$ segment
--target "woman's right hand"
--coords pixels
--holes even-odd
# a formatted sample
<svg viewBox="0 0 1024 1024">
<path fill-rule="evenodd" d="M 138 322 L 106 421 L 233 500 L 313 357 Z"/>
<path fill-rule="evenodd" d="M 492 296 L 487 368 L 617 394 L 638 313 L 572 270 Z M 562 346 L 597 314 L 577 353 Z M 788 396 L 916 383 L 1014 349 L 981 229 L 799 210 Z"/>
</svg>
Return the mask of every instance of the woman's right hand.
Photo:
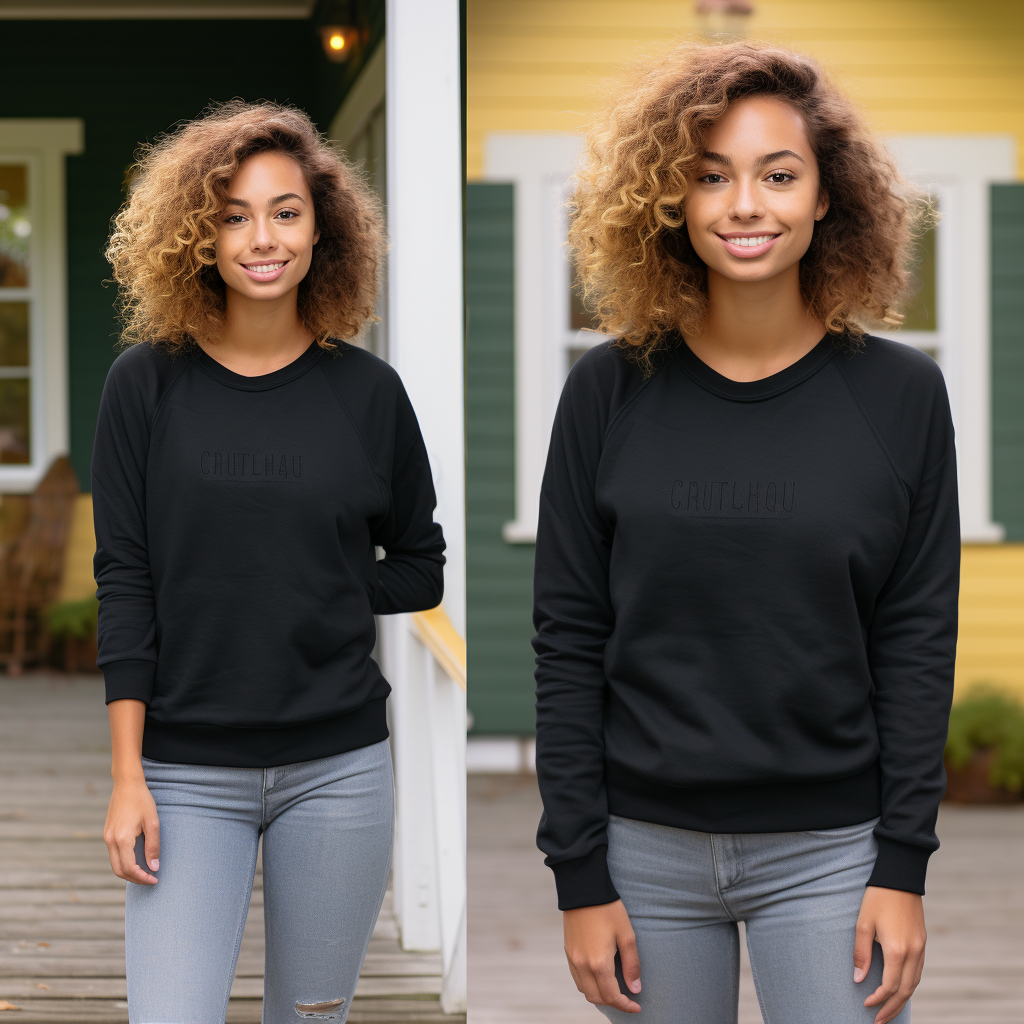
<svg viewBox="0 0 1024 1024">
<path fill-rule="evenodd" d="M 619 900 L 612 903 L 563 911 L 564 946 L 572 976 L 579 990 L 591 1003 L 607 1005 L 628 1012 L 640 1012 L 641 1006 L 622 993 L 615 972 L 615 956 L 617 950 L 621 960 L 623 977 L 628 988 L 635 994 L 640 992 L 640 966 L 635 935 L 623 902 Z"/>
<path fill-rule="evenodd" d="M 113 872 L 122 879 L 144 884 L 156 884 L 158 879 L 138 866 L 135 855 L 136 838 L 140 833 L 145 833 L 145 861 L 152 871 L 159 869 L 159 820 L 156 805 L 144 778 L 140 778 L 115 782 L 107 813 L 103 835 L 108 851 Z"/>
</svg>

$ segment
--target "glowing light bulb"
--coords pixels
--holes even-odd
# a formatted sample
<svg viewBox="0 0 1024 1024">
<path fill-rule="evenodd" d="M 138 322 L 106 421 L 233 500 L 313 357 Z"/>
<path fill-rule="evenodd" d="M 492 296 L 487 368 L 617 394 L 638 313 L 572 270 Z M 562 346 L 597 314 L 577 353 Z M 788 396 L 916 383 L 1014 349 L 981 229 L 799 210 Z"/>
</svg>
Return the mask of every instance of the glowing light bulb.
<svg viewBox="0 0 1024 1024">
<path fill-rule="evenodd" d="M 333 50 L 340 50 L 344 48 L 345 42 L 344 37 L 339 34 L 333 34 L 329 40 L 329 44 Z"/>
</svg>

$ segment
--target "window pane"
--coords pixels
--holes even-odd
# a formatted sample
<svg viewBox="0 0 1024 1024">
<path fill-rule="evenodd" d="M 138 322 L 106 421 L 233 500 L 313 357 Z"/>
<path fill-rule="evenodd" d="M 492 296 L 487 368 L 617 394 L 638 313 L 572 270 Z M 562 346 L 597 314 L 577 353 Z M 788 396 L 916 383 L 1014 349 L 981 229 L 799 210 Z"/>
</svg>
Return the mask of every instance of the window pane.
<svg viewBox="0 0 1024 1024">
<path fill-rule="evenodd" d="M 0 379 L 0 464 L 30 464 L 30 381 L 26 378 L 18 379 Z"/>
<path fill-rule="evenodd" d="M 915 260 L 911 268 L 912 276 L 912 291 L 904 310 L 905 318 L 902 329 L 920 331 L 934 331 L 938 330 L 937 313 L 936 248 L 936 228 L 933 226 L 918 239 Z"/>
<path fill-rule="evenodd" d="M 27 169 L 26 165 L 0 164 L 0 287 L 24 287 L 28 285 L 29 240 L 31 232 L 31 224 L 28 208 L 27 181 Z"/>
<path fill-rule="evenodd" d="M 29 363 L 29 306 L 28 302 L 0 302 L 0 367 L 27 367 Z"/>
</svg>

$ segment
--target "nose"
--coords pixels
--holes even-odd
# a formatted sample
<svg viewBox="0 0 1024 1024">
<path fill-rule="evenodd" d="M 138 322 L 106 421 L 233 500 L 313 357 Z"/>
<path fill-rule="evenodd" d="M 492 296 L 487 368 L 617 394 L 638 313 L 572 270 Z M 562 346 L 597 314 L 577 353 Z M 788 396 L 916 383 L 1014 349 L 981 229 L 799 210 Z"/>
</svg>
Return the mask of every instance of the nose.
<svg viewBox="0 0 1024 1024">
<path fill-rule="evenodd" d="M 276 248 L 276 241 L 270 226 L 269 218 L 261 216 L 253 216 L 249 246 L 252 251 L 265 251 Z"/>
<path fill-rule="evenodd" d="M 732 202 L 730 206 L 730 218 L 737 220 L 749 220 L 764 217 L 764 209 L 757 183 L 751 178 L 741 174 L 732 189 Z"/>
</svg>

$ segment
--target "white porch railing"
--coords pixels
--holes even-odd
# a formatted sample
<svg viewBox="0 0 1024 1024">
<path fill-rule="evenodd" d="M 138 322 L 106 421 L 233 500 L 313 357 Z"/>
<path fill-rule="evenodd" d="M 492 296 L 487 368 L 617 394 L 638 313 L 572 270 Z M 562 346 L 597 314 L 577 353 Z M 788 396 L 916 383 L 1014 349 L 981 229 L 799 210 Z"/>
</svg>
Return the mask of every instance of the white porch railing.
<svg viewBox="0 0 1024 1024">
<path fill-rule="evenodd" d="M 384 639 L 388 675 L 394 691 L 392 702 L 396 788 L 396 825 L 393 882 L 395 910 L 403 949 L 414 951 L 441 950 L 443 971 L 441 1006 L 446 1013 L 465 1011 L 467 1003 L 466 930 L 466 646 L 441 607 L 425 612 L 388 619 Z"/>
</svg>

